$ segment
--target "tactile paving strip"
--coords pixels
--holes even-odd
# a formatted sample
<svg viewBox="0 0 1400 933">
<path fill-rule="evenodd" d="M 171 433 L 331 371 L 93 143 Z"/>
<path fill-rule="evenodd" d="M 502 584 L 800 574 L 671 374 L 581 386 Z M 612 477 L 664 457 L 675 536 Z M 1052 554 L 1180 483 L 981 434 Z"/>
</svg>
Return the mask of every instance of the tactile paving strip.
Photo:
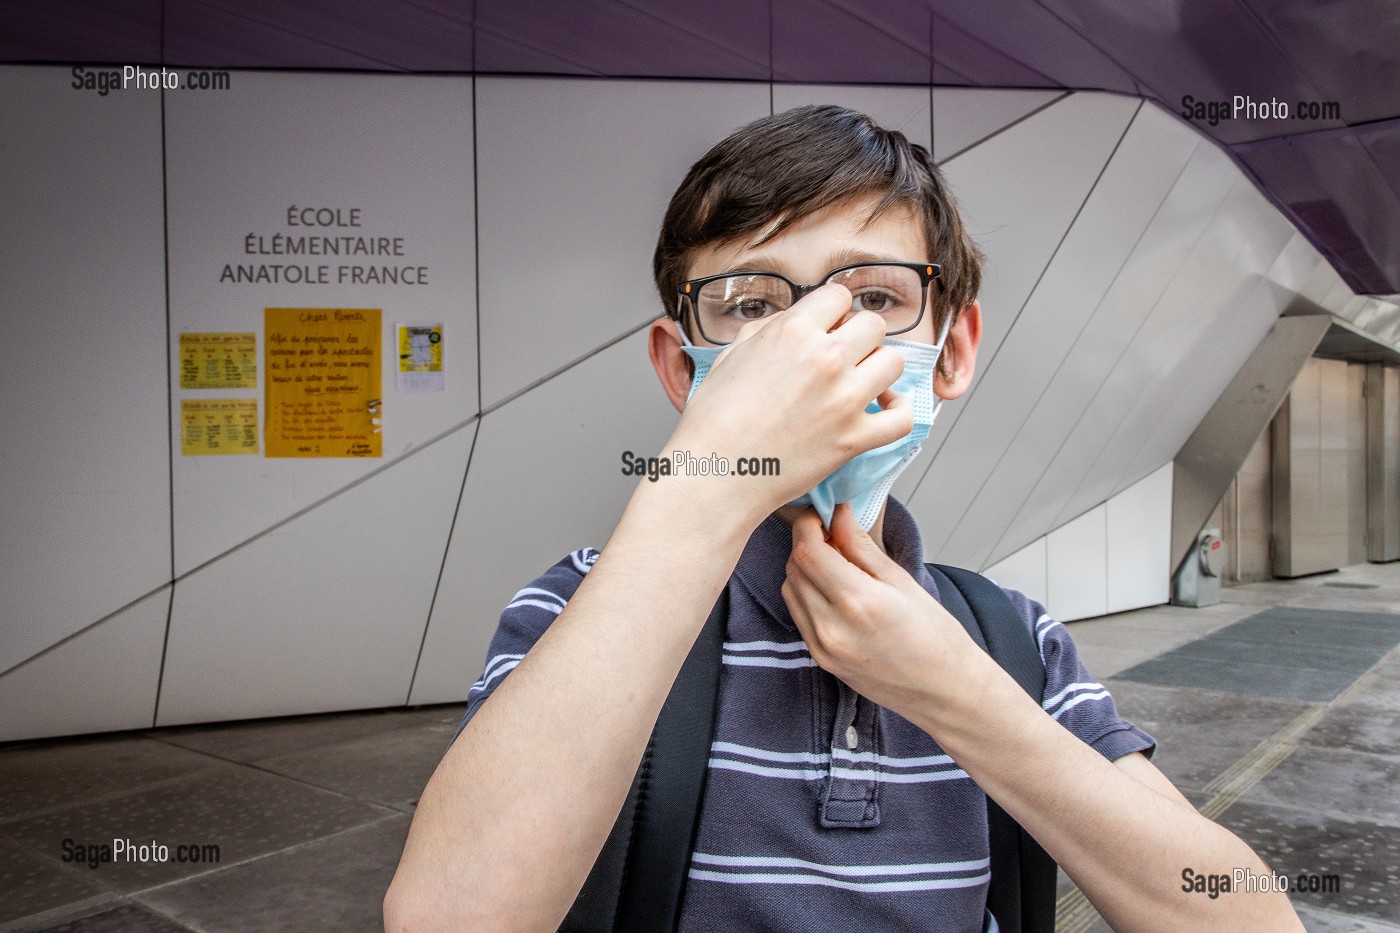
<svg viewBox="0 0 1400 933">
<path fill-rule="evenodd" d="M 1335 697 L 1400 641 L 1400 615 L 1277 607 L 1265 610 L 1196 641 L 1164 653 L 1116 675 L 1120 679 L 1161 685 L 1189 687 L 1305 702 L 1325 702 Z"/>
</svg>

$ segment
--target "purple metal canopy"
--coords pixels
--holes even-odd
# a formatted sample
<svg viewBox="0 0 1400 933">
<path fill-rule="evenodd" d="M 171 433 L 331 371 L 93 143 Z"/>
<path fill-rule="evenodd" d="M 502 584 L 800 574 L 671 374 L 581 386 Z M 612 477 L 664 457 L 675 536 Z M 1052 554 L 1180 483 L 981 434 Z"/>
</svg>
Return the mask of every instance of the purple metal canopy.
<svg viewBox="0 0 1400 933">
<path fill-rule="evenodd" d="M 1400 11 L 1396 0 L 978 0 L 648 0 L 81 0 L 9 1 L 0 15 L 0 61 L 446 73 L 533 74 L 1110 90 L 1146 97 L 1182 116 L 1223 146 L 1328 259 L 1356 293 L 1400 294 Z M 1226 107 L 1237 95 L 1269 108 L 1264 115 L 1209 123 L 1209 104 Z"/>
</svg>

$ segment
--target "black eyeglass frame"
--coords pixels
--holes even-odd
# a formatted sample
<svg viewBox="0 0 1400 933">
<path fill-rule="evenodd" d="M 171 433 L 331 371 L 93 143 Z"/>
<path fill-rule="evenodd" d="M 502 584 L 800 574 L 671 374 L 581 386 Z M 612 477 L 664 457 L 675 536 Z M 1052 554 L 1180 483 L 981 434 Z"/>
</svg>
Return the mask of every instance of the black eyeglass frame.
<svg viewBox="0 0 1400 933">
<path fill-rule="evenodd" d="M 742 276 L 772 276 L 785 282 L 792 291 L 792 301 L 789 308 L 811 292 L 829 283 L 834 276 L 855 268 L 870 266 L 894 266 L 912 269 L 919 274 L 921 282 L 919 311 L 914 322 L 909 326 L 886 334 L 892 336 L 908 332 L 918 326 L 928 305 L 927 289 L 930 283 L 937 283 L 940 293 L 945 289 L 940 279 L 942 268 L 940 263 L 895 261 L 868 261 L 847 264 L 830 271 L 822 281 L 816 284 L 800 285 L 781 273 L 765 271 L 729 272 L 683 281 L 678 284 L 676 308 L 667 314 L 681 326 L 685 327 L 683 307 L 689 302 L 698 335 L 714 346 L 726 346 L 733 341 L 717 342 L 703 332 L 693 298 L 707 284 L 714 281 Z"/>
</svg>

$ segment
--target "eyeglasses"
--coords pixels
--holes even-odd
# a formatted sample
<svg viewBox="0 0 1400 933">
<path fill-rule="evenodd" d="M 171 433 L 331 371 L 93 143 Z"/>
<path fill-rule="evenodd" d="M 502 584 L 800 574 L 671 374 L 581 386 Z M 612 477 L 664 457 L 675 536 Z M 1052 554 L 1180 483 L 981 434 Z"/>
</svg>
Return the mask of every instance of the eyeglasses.
<svg viewBox="0 0 1400 933">
<path fill-rule="evenodd" d="M 873 311 L 885 318 L 887 336 L 907 332 L 920 324 L 926 303 L 928 286 L 941 275 L 940 264 L 884 261 L 846 265 L 830 272 L 821 283 L 800 286 L 781 274 L 770 272 L 728 273 L 684 281 L 679 284 L 679 299 L 672 317 L 684 326 L 686 312 L 690 314 L 700 335 L 710 344 L 724 345 L 734 341 L 743 325 L 783 312 L 819 286 L 835 282 L 844 285 L 852 294 L 852 311 Z"/>
</svg>

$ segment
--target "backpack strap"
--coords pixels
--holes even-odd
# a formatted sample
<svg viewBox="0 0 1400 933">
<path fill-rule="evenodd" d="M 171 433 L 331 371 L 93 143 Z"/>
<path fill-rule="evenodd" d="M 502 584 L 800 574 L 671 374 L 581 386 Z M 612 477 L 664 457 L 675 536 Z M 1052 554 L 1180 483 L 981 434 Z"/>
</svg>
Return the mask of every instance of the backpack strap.
<svg viewBox="0 0 1400 933">
<path fill-rule="evenodd" d="M 695 839 L 714 729 L 723 643 L 729 603 L 726 584 L 682 666 L 661 711 L 626 800 L 613 829 L 560 930 L 564 933 L 611 933 L 615 931 L 668 931 L 676 928 Z"/>
<path fill-rule="evenodd" d="M 721 594 L 669 693 L 617 821 L 559 933 L 603 933 L 676 930 L 696 831 L 713 734 L 728 597 L 727 588 Z M 1057 866 L 1040 845 L 988 796 L 987 800 L 991 866 L 988 906 L 1004 933 L 1052 933 L 1055 922 Z M 999 587 L 978 574 L 957 568 L 928 564 L 945 607 L 973 637 L 1038 703 L 1043 696 L 1046 676 L 1038 645 L 1015 606 Z"/>
<path fill-rule="evenodd" d="M 937 584 L 943 606 L 960 621 L 973 639 L 982 647 L 1040 704 L 1045 690 L 1046 673 L 1036 639 L 1019 612 L 1000 587 L 979 574 L 951 566 L 928 564 L 927 568 Z M 987 803 L 991 866 L 988 906 L 1003 933 L 1051 933 L 1055 925 L 1057 865 L 1035 840 L 988 795 Z"/>
</svg>

